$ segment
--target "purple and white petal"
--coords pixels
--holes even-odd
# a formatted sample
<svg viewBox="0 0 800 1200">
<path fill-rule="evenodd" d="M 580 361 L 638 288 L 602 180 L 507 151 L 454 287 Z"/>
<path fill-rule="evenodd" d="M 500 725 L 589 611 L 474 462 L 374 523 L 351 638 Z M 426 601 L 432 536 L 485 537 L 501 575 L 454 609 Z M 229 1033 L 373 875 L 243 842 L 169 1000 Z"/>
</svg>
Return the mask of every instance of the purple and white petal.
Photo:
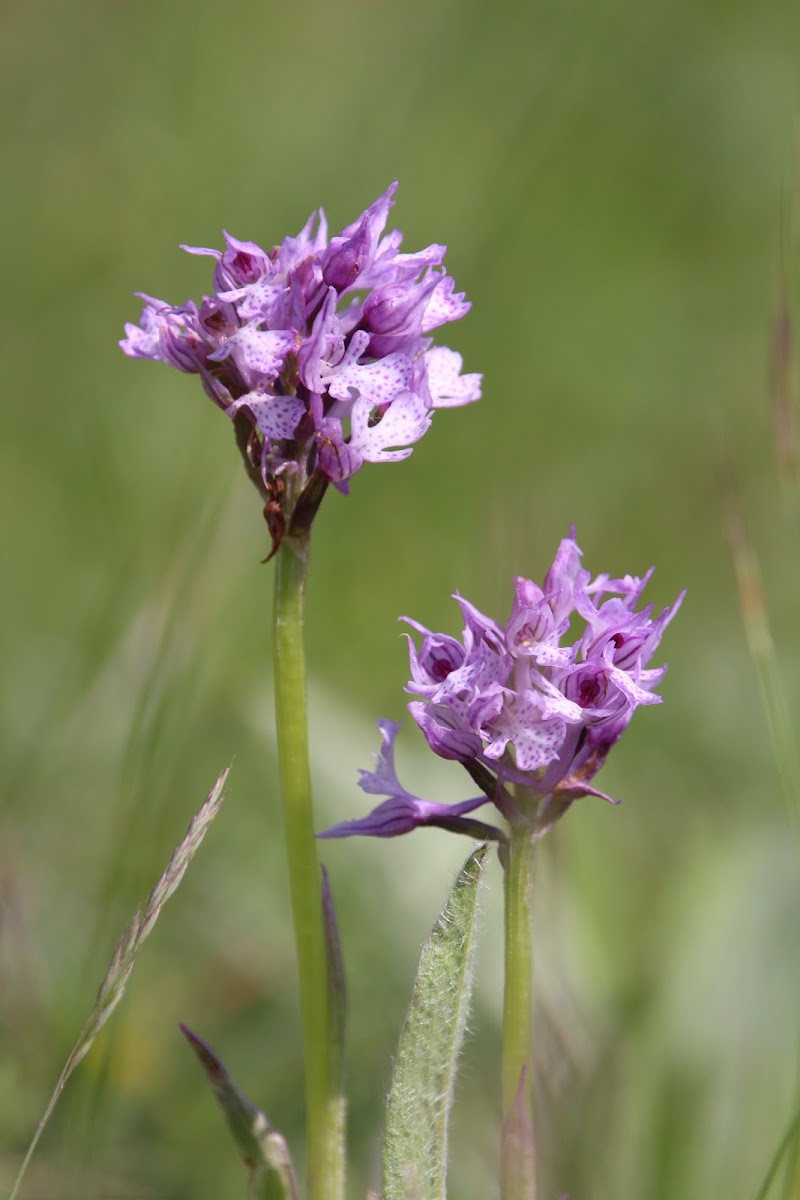
<svg viewBox="0 0 800 1200">
<path fill-rule="evenodd" d="M 505 751 L 508 743 L 513 744 L 515 765 L 520 771 L 529 772 L 538 770 L 550 763 L 557 755 L 566 733 L 566 722 L 560 718 L 545 715 L 540 697 L 531 692 L 516 693 L 506 690 L 499 710 L 486 722 L 485 736 L 490 737 L 484 753 L 490 758 L 499 758 Z"/>
<path fill-rule="evenodd" d="M 333 375 L 328 387 L 329 395 L 341 400 L 352 399 L 351 392 L 356 392 L 367 401 L 371 407 L 378 407 L 390 403 L 410 386 L 413 373 L 413 361 L 404 353 L 393 353 L 373 363 L 361 365 L 343 362 L 341 366 Z"/>
<path fill-rule="evenodd" d="M 269 322 L 277 302 L 287 286 L 283 281 L 275 282 L 273 276 L 266 276 L 250 285 L 218 292 L 220 299 L 233 303 L 240 319 L 244 323 Z"/>
<path fill-rule="evenodd" d="M 245 407 L 251 411 L 260 432 L 271 441 L 292 438 L 305 412 L 305 404 L 295 397 L 254 392 L 250 392 L 233 402 L 227 410 L 231 419 L 240 408 Z"/>
<path fill-rule="evenodd" d="M 462 356 L 448 347 L 432 347 L 425 355 L 425 363 L 427 370 L 427 380 L 432 406 L 436 408 L 461 406 L 479 399 L 481 395 L 481 387 L 482 375 L 475 373 L 461 376 Z"/>
<path fill-rule="evenodd" d="M 367 397 L 362 396 L 354 403 L 351 418 L 351 444 L 368 462 L 401 461 L 411 453 L 411 446 L 423 436 L 430 424 L 430 415 L 423 401 L 411 392 L 402 392 L 391 404 L 376 425 L 370 425 L 369 420 L 373 405 Z"/>
<path fill-rule="evenodd" d="M 223 346 L 208 357 L 214 361 L 223 361 L 231 355 L 239 366 L 257 375 L 265 382 L 273 380 L 280 374 L 289 351 L 293 348 L 295 341 L 295 334 L 290 330 L 261 331 L 251 325 L 244 328 L 227 340 Z"/>
<path fill-rule="evenodd" d="M 465 293 L 454 293 L 454 279 L 450 276 L 444 276 L 433 293 L 427 307 L 422 325 L 424 331 L 429 332 L 443 324 L 460 319 L 470 311 L 472 303 L 465 299 Z"/>
<path fill-rule="evenodd" d="M 140 324 L 126 323 L 124 327 L 126 337 L 119 342 L 121 350 L 129 357 L 162 361 L 163 356 L 160 349 L 161 333 L 161 325 L 154 307 L 150 305 L 145 305 L 140 316 Z"/>
</svg>

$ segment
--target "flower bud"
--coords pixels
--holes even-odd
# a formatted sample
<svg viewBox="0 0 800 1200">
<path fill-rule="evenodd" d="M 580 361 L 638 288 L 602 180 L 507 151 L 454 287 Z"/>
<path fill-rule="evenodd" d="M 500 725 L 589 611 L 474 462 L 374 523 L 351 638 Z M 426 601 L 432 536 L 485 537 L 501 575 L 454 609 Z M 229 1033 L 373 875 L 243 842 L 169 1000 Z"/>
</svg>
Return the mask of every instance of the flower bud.
<svg viewBox="0 0 800 1200">
<path fill-rule="evenodd" d="M 366 223 L 362 221 L 351 238 L 334 237 L 324 255 L 321 262 L 322 278 L 326 285 L 333 287 L 341 293 L 353 286 L 358 277 L 368 264 L 371 256 L 372 243 Z"/>
</svg>

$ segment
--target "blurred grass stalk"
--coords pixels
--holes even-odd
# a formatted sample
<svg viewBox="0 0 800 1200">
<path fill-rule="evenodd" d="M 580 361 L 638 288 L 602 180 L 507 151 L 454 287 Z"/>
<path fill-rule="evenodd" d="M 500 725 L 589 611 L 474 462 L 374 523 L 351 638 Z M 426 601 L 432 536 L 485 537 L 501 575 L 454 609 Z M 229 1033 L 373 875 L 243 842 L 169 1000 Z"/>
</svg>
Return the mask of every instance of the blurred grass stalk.
<svg viewBox="0 0 800 1200">
<path fill-rule="evenodd" d="M 750 537 L 732 472 L 729 479 L 726 509 L 727 532 L 736 578 L 741 612 L 749 650 L 756 668 L 776 765 L 786 803 L 796 834 L 800 840 L 800 753 L 782 683 L 774 640 L 771 632 L 760 566 Z M 786 498 L 796 501 L 798 494 L 798 464 L 794 397 L 792 388 L 793 346 L 791 322 L 783 287 L 773 329 L 772 354 L 773 413 L 779 471 Z M 795 1109 L 757 1193 L 757 1200 L 766 1200 L 778 1175 L 781 1163 L 785 1161 L 783 1200 L 796 1200 L 800 1195 L 800 1058 L 798 1064 Z"/>
<path fill-rule="evenodd" d="M 756 667 L 776 764 L 787 804 L 800 838 L 800 757 L 794 731 L 780 677 L 775 646 L 771 633 L 759 563 L 751 542 L 735 486 L 731 480 L 727 500 L 727 530 L 736 578 L 740 605 L 749 651 Z"/>
<path fill-rule="evenodd" d="M 797 420 L 795 396 L 795 363 L 794 338 L 790 308 L 784 274 L 782 274 L 772 328 L 771 359 L 771 378 L 772 412 L 778 470 L 785 498 L 796 514 L 800 495 L 800 457 L 798 453 Z"/>
<path fill-rule="evenodd" d="M 139 951 L 155 925 L 166 902 L 179 886 L 188 867 L 218 812 L 224 798 L 223 790 L 228 774 L 227 768 L 218 778 L 203 804 L 190 823 L 186 835 L 174 852 L 164 872 L 156 884 L 143 908 L 137 911 L 117 944 L 111 962 L 101 983 L 93 1006 L 64 1065 L 20 1167 L 8 1199 L 16 1200 L 26 1172 L 42 1134 L 71 1075 L 85 1057 L 123 997 Z"/>
</svg>

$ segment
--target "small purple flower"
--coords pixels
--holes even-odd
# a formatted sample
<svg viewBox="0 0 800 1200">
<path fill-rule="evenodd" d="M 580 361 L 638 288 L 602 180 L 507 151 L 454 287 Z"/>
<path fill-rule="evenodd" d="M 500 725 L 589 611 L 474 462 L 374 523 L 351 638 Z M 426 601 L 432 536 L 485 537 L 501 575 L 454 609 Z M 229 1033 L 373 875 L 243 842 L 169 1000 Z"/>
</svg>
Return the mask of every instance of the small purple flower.
<svg viewBox="0 0 800 1200">
<path fill-rule="evenodd" d="M 467 404 L 479 398 L 481 375 L 461 373 L 462 357 L 446 347 L 435 347 L 429 334 L 441 325 L 465 316 L 470 307 L 442 266 L 446 248 L 436 243 L 415 254 L 400 254 L 401 233 L 383 234 L 397 185 L 393 183 L 356 221 L 329 240 L 324 212 L 314 213 L 300 233 L 267 251 L 224 233 L 225 250 L 183 246 L 188 253 L 215 258 L 213 293 L 199 305 L 172 306 L 140 293 L 144 306 L 139 324 L 126 324 L 121 349 L 129 356 L 163 362 L 183 372 L 198 374 L 207 393 L 236 425 L 237 438 L 251 476 L 273 512 L 277 503 L 282 512 L 272 537 L 279 539 L 294 513 L 299 532 L 306 531 L 329 482 L 346 492 L 348 479 L 365 463 L 401 461 L 429 428 L 433 409 Z"/>
<path fill-rule="evenodd" d="M 651 606 L 635 611 L 651 572 L 642 577 L 592 577 L 581 565 L 581 553 L 573 533 L 562 542 L 542 585 L 517 577 L 510 619 L 501 627 L 456 594 L 465 622 L 461 640 L 431 631 L 404 617 L 420 637 L 419 645 L 408 636 L 411 679 L 406 689 L 418 698 L 407 706 L 433 752 L 443 758 L 461 762 L 489 799 L 508 820 L 530 819 L 538 835 L 545 832 L 576 798 L 590 794 L 611 800 L 590 783 L 639 706 L 662 702 L 654 690 L 667 668 L 647 666 L 685 593 L 654 619 Z M 391 797 L 367 817 L 337 826 L 323 836 L 359 833 L 390 837 L 424 824 L 443 824 L 442 809 L 448 810 L 450 829 L 470 807 L 430 805 L 404 791 L 397 782 L 391 751 L 397 727 L 383 721 L 384 747 L 377 774 L 362 772 L 361 788 Z M 475 808 L 481 800 L 464 802 Z"/>
</svg>

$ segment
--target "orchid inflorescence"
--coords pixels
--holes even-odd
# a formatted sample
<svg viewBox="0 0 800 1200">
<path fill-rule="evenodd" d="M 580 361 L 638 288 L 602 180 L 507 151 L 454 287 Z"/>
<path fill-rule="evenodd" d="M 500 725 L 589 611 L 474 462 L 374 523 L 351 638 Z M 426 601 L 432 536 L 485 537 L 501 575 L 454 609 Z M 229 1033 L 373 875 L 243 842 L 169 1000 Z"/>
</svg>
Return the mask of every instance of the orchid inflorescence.
<svg viewBox="0 0 800 1200">
<path fill-rule="evenodd" d="M 430 426 L 433 409 L 467 404 L 480 397 L 480 374 L 461 375 L 462 356 L 444 346 L 433 346 L 430 332 L 465 315 L 471 306 L 442 266 L 446 247 L 435 243 L 414 254 L 399 253 L 403 235 L 396 230 L 382 236 L 397 185 L 393 183 L 358 219 L 329 240 L 324 210 L 316 211 L 296 237 L 288 237 L 269 251 L 225 234 L 225 250 L 183 246 L 189 253 L 214 257 L 214 294 L 176 307 L 138 292 L 145 303 L 139 325 L 127 324 L 121 347 L 128 356 L 162 361 L 183 372 L 198 374 L 208 395 L 235 423 L 239 445 L 251 476 L 267 504 L 265 511 L 276 549 L 292 516 L 301 533 L 307 529 L 329 481 L 341 490 L 365 462 L 392 462 L 404 459 Z"/>
<path fill-rule="evenodd" d="M 365 792 L 389 797 L 365 818 L 338 823 L 320 837 L 360 835 L 391 837 L 430 824 L 480 837 L 502 837 L 501 832 L 467 815 L 491 800 L 509 821 L 530 820 L 537 834 L 545 832 L 576 798 L 589 794 L 611 800 L 589 783 L 639 706 L 661 702 L 654 690 L 667 669 L 646 667 L 684 595 L 654 620 L 651 606 L 634 610 L 653 571 L 643 577 L 598 575 L 595 579 L 581 565 L 581 552 L 572 532 L 562 543 L 542 585 L 517 577 L 511 615 L 502 627 L 456 593 L 465 622 L 462 640 L 431 631 L 408 618 L 402 618 L 422 636 L 419 648 L 408 635 L 411 678 L 406 690 L 421 697 L 407 706 L 432 750 L 440 757 L 461 762 L 481 789 L 481 795 L 454 805 L 427 802 L 411 794 L 400 785 L 394 766 L 394 743 L 400 725 L 387 721 L 378 722 L 383 740 L 375 771 L 361 771 L 360 785 Z M 576 639 L 571 620 L 577 617 L 584 623 Z"/>
</svg>

